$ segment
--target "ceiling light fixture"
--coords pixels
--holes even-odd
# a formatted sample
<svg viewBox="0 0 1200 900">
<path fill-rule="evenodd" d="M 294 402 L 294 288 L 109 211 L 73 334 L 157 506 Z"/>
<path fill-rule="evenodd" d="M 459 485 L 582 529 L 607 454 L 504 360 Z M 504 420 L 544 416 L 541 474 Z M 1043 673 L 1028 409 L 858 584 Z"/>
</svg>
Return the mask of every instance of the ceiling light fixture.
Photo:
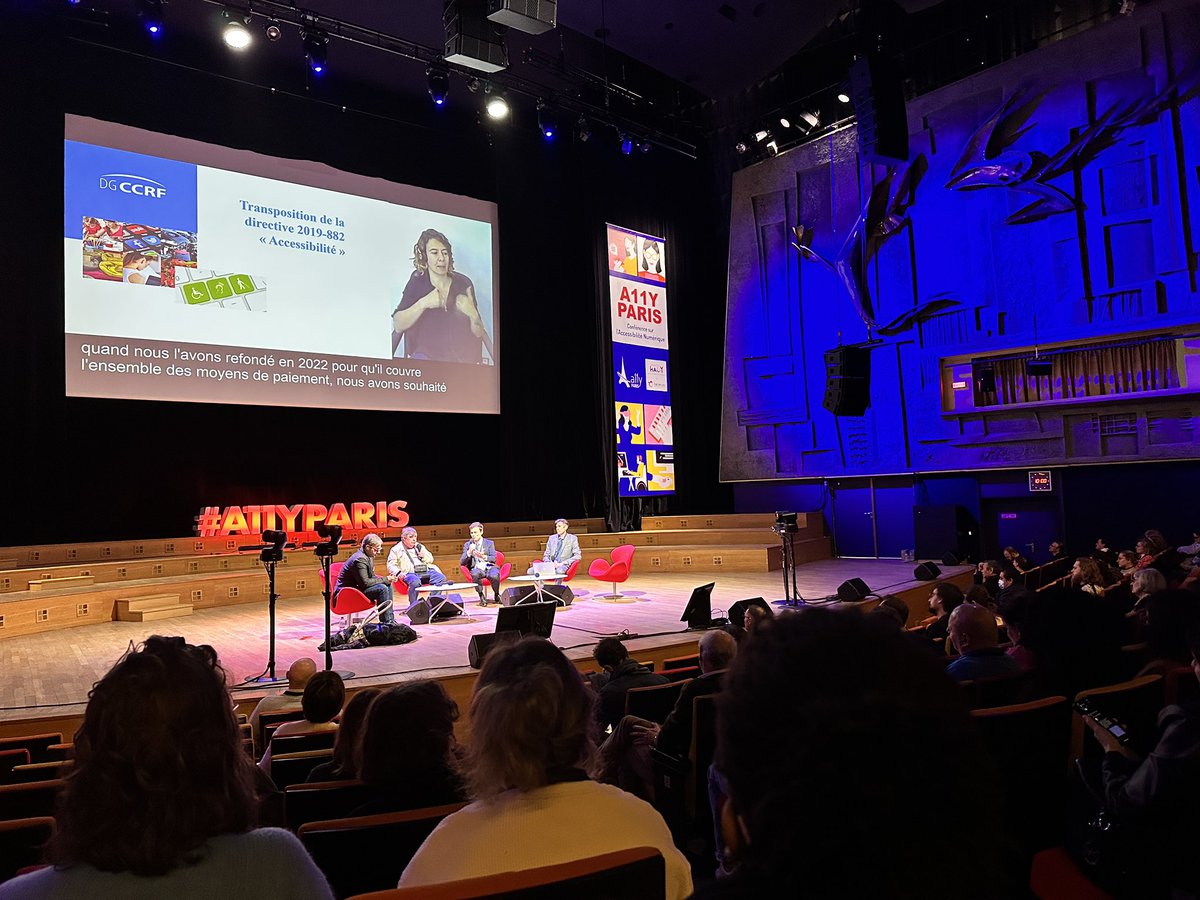
<svg viewBox="0 0 1200 900">
<path fill-rule="evenodd" d="M 160 35 L 163 29 L 162 6 L 162 0 L 137 0 L 137 13 L 147 31 L 154 36 Z"/>
<path fill-rule="evenodd" d="M 435 62 L 428 67 L 426 72 L 428 93 L 436 106 L 443 106 L 447 100 L 449 89 L 449 70 L 444 62 Z"/>
<path fill-rule="evenodd" d="M 239 51 L 249 48 L 252 42 L 252 36 L 242 20 L 232 17 L 227 10 L 224 14 L 227 20 L 222 30 L 222 38 L 227 47 Z"/>
<path fill-rule="evenodd" d="M 510 112 L 510 108 L 507 99 L 501 94 L 496 94 L 490 96 L 486 102 L 485 107 L 487 113 L 490 118 L 494 120 L 500 120 L 506 118 Z"/>
<path fill-rule="evenodd" d="M 557 133 L 557 125 L 556 116 L 553 109 L 548 106 L 543 100 L 539 99 L 537 103 L 537 110 L 538 126 L 544 138 L 551 141 Z"/>
<path fill-rule="evenodd" d="M 321 76 L 327 71 L 327 50 L 329 38 L 324 32 L 313 30 L 303 30 L 302 38 L 305 57 L 310 70 L 314 75 Z"/>
</svg>

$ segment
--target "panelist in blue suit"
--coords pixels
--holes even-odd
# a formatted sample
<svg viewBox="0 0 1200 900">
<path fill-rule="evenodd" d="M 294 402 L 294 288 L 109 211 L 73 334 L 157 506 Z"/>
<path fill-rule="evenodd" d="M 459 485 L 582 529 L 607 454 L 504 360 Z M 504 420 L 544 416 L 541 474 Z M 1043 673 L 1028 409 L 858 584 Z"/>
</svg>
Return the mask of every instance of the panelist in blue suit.
<svg viewBox="0 0 1200 900">
<path fill-rule="evenodd" d="M 475 584 L 481 606 L 488 606 L 482 582 L 485 578 L 489 580 L 492 587 L 494 602 L 499 605 L 500 575 L 494 542 L 483 537 L 483 524 L 477 521 L 470 524 L 469 529 L 470 539 L 464 543 L 460 564 L 468 570 L 471 579 Z"/>
</svg>

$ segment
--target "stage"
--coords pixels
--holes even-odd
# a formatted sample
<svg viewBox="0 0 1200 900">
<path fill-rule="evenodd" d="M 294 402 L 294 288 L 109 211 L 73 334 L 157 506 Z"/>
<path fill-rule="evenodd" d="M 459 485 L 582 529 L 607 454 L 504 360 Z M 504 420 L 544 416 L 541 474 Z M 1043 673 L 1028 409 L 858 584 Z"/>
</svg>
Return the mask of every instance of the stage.
<svg viewBox="0 0 1200 900">
<path fill-rule="evenodd" d="M 245 603 L 197 611 L 192 617 L 143 623 L 114 621 L 46 633 L 16 636 L 0 641 L 0 702 L 0 734 L 28 731 L 21 723 L 37 722 L 36 730 L 73 730 L 90 688 L 130 646 L 153 634 L 181 635 L 191 643 L 209 643 L 217 650 L 240 708 L 247 710 L 260 697 L 281 688 L 242 682 L 263 672 L 268 658 L 268 625 L 266 603 Z M 571 581 L 577 600 L 557 613 L 552 639 L 585 669 L 595 669 L 590 650 L 601 637 L 626 632 L 639 636 L 626 642 L 636 659 L 651 660 L 687 653 L 700 636 L 687 630 L 679 618 L 694 586 L 716 580 L 712 601 L 714 618 L 738 600 L 759 595 L 776 602 L 782 598 L 782 572 L 691 574 L 643 572 L 636 570 L 620 590 L 626 599 L 615 602 L 594 599 L 611 591 L 611 587 L 581 574 Z M 466 616 L 414 627 L 420 639 L 407 645 L 333 652 L 334 669 L 354 671 L 349 689 L 424 677 L 444 679 L 448 690 L 464 707 L 476 674 L 466 663 L 471 635 L 494 630 L 497 607 L 480 608 L 472 598 Z M 841 583 L 856 576 L 865 580 L 874 592 L 901 594 L 910 604 L 912 623 L 924 604 L 931 583 L 912 580 L 914 563 L 895 560 L 841 559 L 809 562 L 796 568 L 796 583 L 802 598 L 821 598 L 834 594 Z M 313 596 L 280 602 L 277 622 L 276 671 L 281 677 L 294 659 L 310 655 L 323 667 L 323 654 L 316 649 L 324 637 L 323 599 Z M 944 567 L 941 578 L 969 584 L 971 566 Z"/>
</svg>

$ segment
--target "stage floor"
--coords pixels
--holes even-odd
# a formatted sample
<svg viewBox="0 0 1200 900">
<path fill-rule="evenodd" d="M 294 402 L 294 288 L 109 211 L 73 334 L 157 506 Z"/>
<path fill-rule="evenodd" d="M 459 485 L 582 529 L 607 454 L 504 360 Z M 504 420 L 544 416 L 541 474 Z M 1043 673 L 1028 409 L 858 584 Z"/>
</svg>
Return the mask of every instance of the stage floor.
<svg viewBox="0 0 1200 900">
<path fill-rule="evenodd" d="M 89 689 L 130 646 L 153 634 L 180 635 L 195 644 L 209 643 L 217 650 L 239 703 L 280 689 L 269 685 L 239 685 L 264 671 L 268 656 L 268 626 L 266 605 L 250 603 L 195 612 L 194 616 L 146 623 L 114 622 L 0 640 L 0 722 L 81 715 Z M 680 616 L 693 588 L 707 581 L 702 574 L 635 573 L 620 589 L 627 599 L 615 603 L 591 599 L 609 592 L 609 586 L 582 575 L 571 582 L 577 602 L 557 613 L 552 639 L 573 658 L 587 658 L 599 638 L 628 631 L 640 636 L 627 642 L 632 652 L 689 640 Z M 440 677 L 469 673 L 467 644 L 474 633 L 494 631 L 497 607 L 479 608 L 472 595 L 467 616 L 416 627 L 420 639 L 407 645 L 334 652 L 334 667 L 356 673 L 349 685 L 387 684 L 417 677 Z M 797 568 L 796 581 L 801 597 L 830 596 L 844 580 L 860 576 L 878 593 L 897 592 L 921 584 L 912 580 L 913 562 L 845 559 L 811 562 Z M 309 655 L 324 665 L 317 647 L 323 640 L 323 600 L 319 597 L 281 602 L 277 618 L 276 671 L 281 677 L 293 660 Z M 721 574 L 711 597 L 714 617 L 737 600 L 760 595 L 775 602 L 782 597 L 782 572 Z M 943 577 L 960 574 L 971 567 L 944 567 Z"/>
</svg>

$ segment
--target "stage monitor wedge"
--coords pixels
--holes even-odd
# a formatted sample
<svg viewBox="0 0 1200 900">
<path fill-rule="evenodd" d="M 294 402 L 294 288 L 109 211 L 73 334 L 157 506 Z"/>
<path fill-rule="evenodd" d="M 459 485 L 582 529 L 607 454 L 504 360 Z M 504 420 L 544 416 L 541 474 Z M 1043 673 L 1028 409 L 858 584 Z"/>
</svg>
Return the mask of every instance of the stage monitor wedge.
<svg viewBox="0 0 1200 900">
<path fill-rule="evenodd" d="M 713 582 L 694 588 L 680 620 L 687 623 L 689 629 L 707 629 L 712 625 L 711 602 L 711 595 L 716 583 Z"/>
</svg>

